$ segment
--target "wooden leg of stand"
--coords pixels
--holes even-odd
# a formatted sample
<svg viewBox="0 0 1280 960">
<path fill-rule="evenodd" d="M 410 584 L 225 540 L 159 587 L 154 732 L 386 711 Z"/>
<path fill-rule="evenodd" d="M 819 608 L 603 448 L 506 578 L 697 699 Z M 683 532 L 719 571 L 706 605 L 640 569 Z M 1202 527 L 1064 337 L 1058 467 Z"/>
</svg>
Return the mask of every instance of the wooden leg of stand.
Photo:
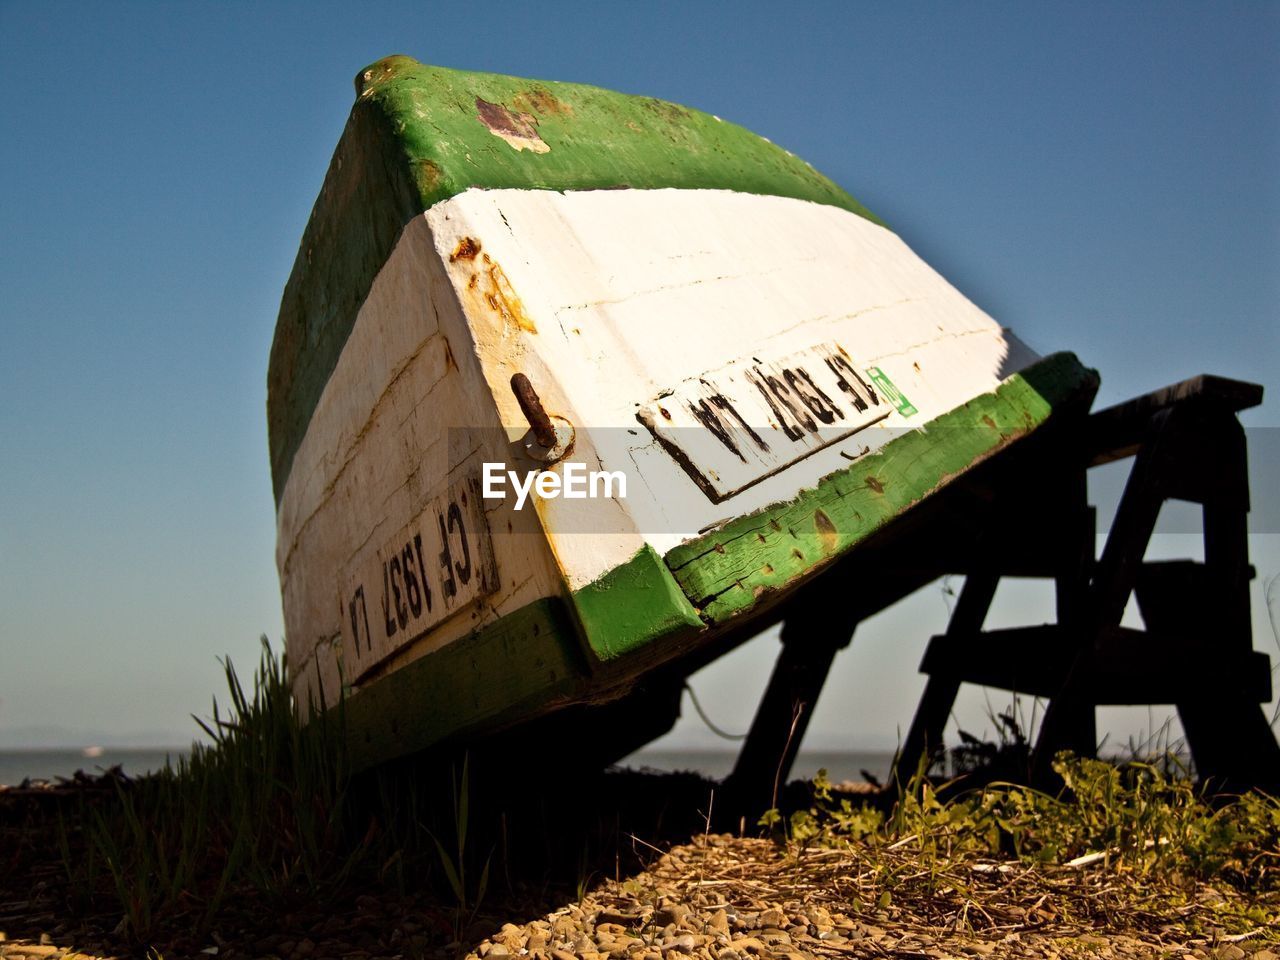
<svg viewBox="0 0 1280 960">
<path fill-rule="evenodd" d="M 808 590 L 792 600 L 781 630 L 782 648 L 733 772 L 724 785 L 727 799 L 737 813 L 752 817 L 776 805 L 777 793 L 788 776 L 818 698 L 837 652 L 849 643 L 857 621 L 830 591 Z"/>
<path fill-rule="evenodd" d="M 1096 753 L 1097 739 L 1096 708 L 1091 699 L 1081 693 L 1079 679 L 1069 676 L 1051 702 L 1042 723 L 1032 770 L 1032 780 L 1042 784 L 1049 782 L 1054 757 L 1059 750 L 1068 749 L 1080 756 L 1093 757 Z M 1067 637 L 1076 645 L 1088 633 L 1090 621 L 1089 572 L 1093 561 L 1096 523 L 1094 511 L 1081 501 L 1081 540 L 1077 545 L 1073 565 L 1055 580 L 1056 610 L 1057 620 Z M 1049 736 L 1043 734 L 1047 727 Z"/>
<path fill-rule="evenodd" d="M 943 733 L 960 686 L 960 681 L 952 675 L 931 675 L 910 729 L 895 761 L 893 773 L 894 778 L 907 779 L 914 775 L 924 757 L 930 759 L 943 747 Z M 945 635 L 954 642 L 963 642 L 963 637 L 975 634 L 980 631 L 994 596 L 999 580 L 999 574 L 984 570 L 967 575 Z"/>
<path fill-rule="evenodd" d="M 1262 706 L 1228 695 L 1211 700 L 1204 696 L 1191 703 L 1179 703 L 1177 708 L 1199 777 L 1217 789 L 1232 791 L 1258 786 L 1274 789 L 1280 786 L 1280 750 Z M 1221 693 L 1223 689 L 1216 685 L 1210 690 Z"/>
<path fill-rule="evenodd" d="M 1032 784 L 1043 789 L 1051 789 L 1056 782 L 1052 764 L 1058 753 L 1067 749 L 1079 756 L 1094 756 L 1097 745 L 1096 706 L 1085 692 L 1087 679 L 1079 674 L 1078 668 L 1073 668 L 1066 681 L 1048 705 L 1035 746 L 1032 769 Z"/>
<path fill-rule="evenodd" d="M 1173 411 L 1165 410 L 1153 415 L 1147 436 L 1136 457 L 1105 546 L 1094 573 L 1086 612 L 1077 622 L 1071 640 L 1077 652 L 1062 686 L 1051 700 L 1045 714 L 1035 748 L 1033 782 L 1044 786 L 1053 783 L 1052 761 L 1059 751 L 1068 750 L 1088 756 L 1096 751 L 1096 712 L 1090 691 L 1094 667 L 1093 648 L 1100 628 L 1119 624 L 1135 583 L 1166 492 L 1165 480 L 1169 476 L 1185 431 L 1185 418 L 1173 417 Z"/>
<path fill-rule="evenodd" d="M 1213 483 L 1206 481 L 1203 499 L 1204 559 L 1207 593 L 1202 602 L 1212 609 L 1215 634 L 1231 653 L 1252 649 L 1252 628 L 1250 615 L 1247 516 L 1250 507 L 1248 485 L 1246 443 L 1242 428 L 1234 416 L 1224 416 L 1212 423 Z"/>
<path fill-rule="evenodd" d="M 1205 424 L 1214 467 L 1212 480 L 1203 480 L 1204 573 L 1205 589 L 1198 601 L 1204 634 L 1211 630 L 1216 644 L 1235 654 L 1253 649 L 1250 617 L 1247 518 L 1249 506 L 1246 442 L 1243 429 L 1234 415 L 1227 414 Z M 1228 677 L 1214 683 L 1207 676 L 1194 702 L 1178 703 L 1178 710 L 1199 776 L 1222 789 L 1239 789 L 1251 785 L 1280 786 L 1280 749 L 1262 706 L 1237 696 L 1238 684 Z"/>
</svg>

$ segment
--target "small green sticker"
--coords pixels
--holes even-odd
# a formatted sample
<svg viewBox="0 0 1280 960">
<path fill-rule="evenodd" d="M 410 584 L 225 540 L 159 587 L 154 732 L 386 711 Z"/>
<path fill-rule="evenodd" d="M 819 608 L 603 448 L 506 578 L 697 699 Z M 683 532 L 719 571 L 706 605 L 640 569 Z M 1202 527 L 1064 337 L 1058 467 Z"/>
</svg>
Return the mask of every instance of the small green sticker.
<svg viewBox="0 0 1280 960">
<path fill-rule="evenodd" d="M 893 405 L 900 415 L 906 418 L 913 416 L 919 411 L 898 389 L 879 367 L 874 366 L 867 368 L 867 372 L 884 397 Z"/>
</svg>

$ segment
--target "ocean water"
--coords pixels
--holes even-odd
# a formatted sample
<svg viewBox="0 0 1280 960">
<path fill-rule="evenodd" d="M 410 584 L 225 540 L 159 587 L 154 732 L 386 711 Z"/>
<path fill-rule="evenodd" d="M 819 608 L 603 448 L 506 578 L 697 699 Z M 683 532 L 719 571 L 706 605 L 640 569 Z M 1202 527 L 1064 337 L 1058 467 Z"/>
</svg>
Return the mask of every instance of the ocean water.
<svg viewBox="0 0 1280 960">
<path fill-rule="evenodd" d="M 52 780 L 58 777 L 70 777 L 79 769 L 92 776 L 118 764 L 127 775 L 134 776 L 162 768 L 186 753 L 185 749 L 106 748 L 96 751 L 41 749 L 0 751 L 0 784 L 17 785 L 27 778 Z M 863 770 L 884 781 L 893 758 L 890 752 L 870 752 L 801 751 L 791 773 L 791 779 L 812 777 L 820 768 L 825 768 L 831 781 L 863 780 Z M 737 758 L 734 750 L 693 750 L 643 749 L 623 760 L 620 765 L 636 769 L 646 768 L 662 772 L 692 771 L 718 779 L 730 773 Z"/>
<path fill-rule="evenodd" d="M 788 779 L 810 778 L 821 769 L 825 769 L 830 780 L 837 783 L 846 780 L 861 781 L 865 779 L 864 770 L 882 782 L 887 779 L 893 758 L 892 752 L 808 751 L 801 749 Z M 697 772 L 709 777 L 723 778 L 732 771 L 737 755 L 735 750 L 668 750 L 643 748 L 618 764 L 633 769 L 647 768 L 667 772 Z"/>
<path fill-rule="evenodd" d="M 29 749 L 0 751 L 0 784 L 18 785 L 26 778 L 52 780 L 58 777 L 71 777 L 79 769 L 90 775 L 99 774 L 118 764 L 127 775 L 135 776 L 162 768 L 169 762 L 176 764 L 178 758 L 186 753 L 186 748 L 155 749 L 103 747 L 86 750 L 74 749 Z"/>
</svg>

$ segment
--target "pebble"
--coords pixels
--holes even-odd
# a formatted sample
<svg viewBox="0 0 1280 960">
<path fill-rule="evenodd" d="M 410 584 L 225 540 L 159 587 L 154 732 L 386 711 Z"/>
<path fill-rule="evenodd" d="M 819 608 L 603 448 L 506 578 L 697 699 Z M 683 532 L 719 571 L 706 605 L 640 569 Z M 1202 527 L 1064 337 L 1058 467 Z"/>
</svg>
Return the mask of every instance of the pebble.
<svg viewBox="0 0 1280 960">
<path fill-rule="evenodd" d="M 689 934 L 684 934 L 671 939 L 664 944 L 664 952 L 669 951 L 673 951 L 690 955 L 698 944 L 693 936 Z"/>
<path fill-rule="evenodd" d="M 634 926 L 642 922 L 644 914 L 638 910 L 633 912 L 624 910 L 606 908 L 597 913 L 595 922 L 598 926 L 607 924 L 628 927 Z"/>
<path fill-rule="evenodd" d="M 786 922 L 786 918 L 780 910 L 776 909 L 769 909 L 759 914 L 757 920 L 760 927 L 765 928 L 775 928 L 782 927 Z"/>
<path fill-rule="evenodd" d="M 662 907 L 654 912 L 653 919 L 654 924 L 663 928 L 676 924 L 690 914 L 690 908 L 682 904 L 673 904 Z"/>
</svg>

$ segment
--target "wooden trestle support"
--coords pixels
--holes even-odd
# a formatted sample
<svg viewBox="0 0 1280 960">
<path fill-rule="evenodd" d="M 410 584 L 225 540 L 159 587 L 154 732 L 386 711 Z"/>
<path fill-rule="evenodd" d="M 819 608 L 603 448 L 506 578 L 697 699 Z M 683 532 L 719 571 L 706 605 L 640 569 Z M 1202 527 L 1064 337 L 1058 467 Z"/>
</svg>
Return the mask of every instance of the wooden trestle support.
<svg viewBox="0 0 1280 960">
<path fill-rule="evenodd" d="M 782 612 L 781 653 L 725 792 L 743 813 L 767 809 L 786 778 L 836 653 L 850 642 L 856 624 L 944 574 L 962 574 L 965 579 L 945 633 L 931 638 L 921 666 L 928 683 L 896 760 L 895 773 L 905 780 L 925 758 L 936 758 L 961 683 L 974 683 L 1048 700 L 1032 755 L 1032 781 L 1051 783 L 1051 762 L 1060 749 L 1093 756 L 1097 748 L 1097 705 L 1175 704 L 1198 776 L 1221 790 L 1280 785 L 1280 750 L 1261 705 L 1271 698 L 1270 658 L 1253 649 L 1248 591 L 1251 578 L 1246 528 L 1249 499 L 1245 436 L 1236 414 L 1261 402 L 1262 387 L 1205 374 L 1102 411 L 1075 410 L 925 501 L 881 542 L 873 540 L 794 595 Z M 1001 577 L 1050 577 L 1056 588 L 1056 623 L 1010 629 L 982 629 Z M 1173 498 L 1202 505 L 1204 561 L 1149 561 L 1144 558 L 1162 505 Z M 1100 556 L 1095 554 L 1096 518 L 1087 496 L 1088 469 L 1132 457 L 1131 472 Z M 1130 596 L 1135 594 L 1145 630 L 1120 626 Z"/>
</svg>

